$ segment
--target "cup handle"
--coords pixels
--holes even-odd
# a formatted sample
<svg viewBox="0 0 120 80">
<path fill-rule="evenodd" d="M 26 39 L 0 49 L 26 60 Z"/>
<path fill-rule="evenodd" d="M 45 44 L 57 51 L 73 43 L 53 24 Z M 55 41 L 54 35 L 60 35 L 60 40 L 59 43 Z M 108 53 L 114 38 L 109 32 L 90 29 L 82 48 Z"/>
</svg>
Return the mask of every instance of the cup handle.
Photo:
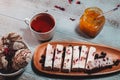
<svg viewBox="0 0 120 80">
<path fill-rule="evenodd" d="M 29 25 L 30 19 L 29 18 L 25 18 L 24 21 L 27 25 Z"/>
</svg>

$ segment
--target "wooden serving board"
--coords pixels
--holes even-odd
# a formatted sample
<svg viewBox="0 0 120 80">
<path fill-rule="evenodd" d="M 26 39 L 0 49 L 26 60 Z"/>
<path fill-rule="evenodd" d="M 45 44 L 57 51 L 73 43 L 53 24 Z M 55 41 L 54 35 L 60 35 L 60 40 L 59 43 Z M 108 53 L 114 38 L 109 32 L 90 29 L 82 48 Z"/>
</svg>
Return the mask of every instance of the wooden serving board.
<svg viewBox="0 0 120 80">
<path fill-rule="evenodd" d="M 51 71 L 47 71 L 43 69 L 42 63 L 40 63 L 41 58 L 44 54 L 45 56 L 45 52 L 47 44 L 50 43 L 48 44 L 52 44 L 54 46 L 58 45 L 56 44 L 61 44 L 65 46 L 71 45 L 73 46 L 77 45 L 80 46 L 85 45 L 89 47 L 92 46 L 96 47 L 97 53 L 101 53 L 102 51 L 107 53 L 107 56 L 113 59 L 120 59 L 120 50 L 107 46 L 99 44 L 90 43 L 82 42 L 48 42 L 49 43 L 46 43 L 40 44 L 36 49 L 34 53 L 33 59 L 33 63 L 36 69 L 41 72 L 54 75 L 58 75 L 69 76 L 90 76 L 99 75 L 108 74 L 120 71 L 120 64 L 116 66 L 114 66 L 111 68 L 107 68 L 101 71 L 95 73 L 89 74 L 82 72 L 71 72 L 67 73 L 61 72 Z"/>
</svg>

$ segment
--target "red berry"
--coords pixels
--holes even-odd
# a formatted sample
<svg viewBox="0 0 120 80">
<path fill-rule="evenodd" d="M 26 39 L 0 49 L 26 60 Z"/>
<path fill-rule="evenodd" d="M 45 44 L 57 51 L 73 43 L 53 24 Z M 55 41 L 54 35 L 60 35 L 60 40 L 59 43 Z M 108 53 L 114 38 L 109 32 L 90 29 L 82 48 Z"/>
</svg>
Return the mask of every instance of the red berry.
<svg viewBox="0 0 120 80">
<path fill-rule="evenodd" d="M 118 4 L 117 7 L 120 7 L 120 4 Z"/>
<path fill-rule="evenodd" d="M 8 54 L 9 49 L 8 48 L 4 48 L 5 55 L 6 54 Z"/>
<path fill-rule="evenodd" d="M 81 2 L 79 1 L 77 1 L 76 4 L 81 4 Z"/>
</svg>

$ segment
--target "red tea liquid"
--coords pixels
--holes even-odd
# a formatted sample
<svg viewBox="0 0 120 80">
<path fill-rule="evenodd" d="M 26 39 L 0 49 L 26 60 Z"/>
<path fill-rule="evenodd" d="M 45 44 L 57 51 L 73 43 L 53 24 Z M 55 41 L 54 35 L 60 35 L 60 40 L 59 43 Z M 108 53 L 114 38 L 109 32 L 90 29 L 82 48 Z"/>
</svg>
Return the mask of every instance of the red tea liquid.
<svg viewBox="0 0 120 80">
<path fill-rule="evenodd" d="M 31 27 L 34 31 L 42 33 L 50 31 L 54 26 L 55 24 L 54 20 L 50 15 L 46 14 L 41 14 L 39 15 L 33 19 L 31 23 Z"/>
</svg>

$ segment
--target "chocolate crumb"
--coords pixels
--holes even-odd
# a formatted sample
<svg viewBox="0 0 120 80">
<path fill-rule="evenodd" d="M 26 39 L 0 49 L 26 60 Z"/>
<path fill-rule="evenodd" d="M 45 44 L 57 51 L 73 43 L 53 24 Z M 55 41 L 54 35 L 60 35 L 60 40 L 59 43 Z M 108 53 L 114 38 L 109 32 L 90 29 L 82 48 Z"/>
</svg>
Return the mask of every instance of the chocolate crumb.
<svg viewBox="0 0 120 80">
<path fill-rule="evenodd" d="M 44 67 L 44 63 L 42 63 L 42 67 Z"/>
<path fill-rule="evenodd" d="M 106 53 L 105 52 L 101 52 L 101 58 L 105 58 L 106 57 Z"/>
<path fill-rule="evenodd" d="M 60 10 L 65 11 L 65 8 L 55 5 L 54 7 Z"/>
<path fill-rule="evenodd" d="M 105 61 L 104 57 L 103 60 L 104 61 Z"/>
<path fill-rule="evenodd" d="M 57 54 L 61 53 L 62 51 L 57 49 Z"/>
<path fill-rule="evenodd" d="M 38 62 L 43 63 L 44 63 L 44 60 L 42 59 Z"/>
<path fill-rule="evenodd" d="M 116 66 L 119 65 L 120 61 L 119 59 L 115 61 L 114 62 L 115 67 Z"/>
<path fill-rule="evenodd" d="M 106 56 L 106 53 L 105 52 L 101 52 L 101 56 L 102 55 Z"/>
<path fill-rule="evenodd" d="M 45 55 L 42 55 L 41 58 L 45 59 Z"/>
<path fill-rule="evenodd" d="M 95 58 L 93 59 L 98 59 L 99 57 L 99 55 L 97 54 L 95 54 Z"/>
</svg>

